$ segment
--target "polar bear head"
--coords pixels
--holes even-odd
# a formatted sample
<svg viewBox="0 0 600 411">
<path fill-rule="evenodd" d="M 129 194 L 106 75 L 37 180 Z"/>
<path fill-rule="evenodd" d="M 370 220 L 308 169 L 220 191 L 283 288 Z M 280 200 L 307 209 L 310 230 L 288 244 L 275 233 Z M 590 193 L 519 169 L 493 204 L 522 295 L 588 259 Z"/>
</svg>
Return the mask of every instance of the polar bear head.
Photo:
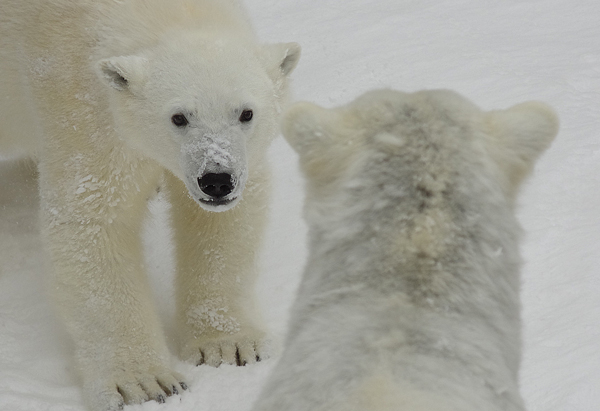
<svg viewBox="0 0 600 411">
<path fill-rule="evenodd" d="M 136 54 L 102 59 L 97 63 L 97 72 L 104 83 L 110 87 L 112 109 L 118 134 L 129 146 L 151 159 L 155 160 L 185 183 L 191 196 L 207 211 L 225 211 L 236 205 L 240 200 L 247 180 L 253 169 L 263 165 L 267 145 L 276 134 L 278 117 L 286 92 L 287 77 L 295 67 L 300 55 L 300 47 L 294 43 L 260 46 L 251 41 L 222 35 L 216 42 L 214 38 L 183 34 L 168 38 L 157 45 Z"/>
<path fill-rule="evenodd" d="M 492 203 L 500 198 L 508 204 L 512 204 L 519 185 L 531 170 L 536 159 L 549 145 L 558 132 L 558 120 L 552 109 L 541 102 L 526 102 L 504 110 L 485 112 L 458 94 L 447 90 L 422 91 L 410 94 L 389 90 L 379 90 L 366 93 L 348 105 L 331 109 L 327 109 L 308 103 L 296 103 L 285 112 L 282 119 L 282 133 L 299 156 L 301 168 L 306 177 L 307 210 L 339 215 L 340 193 L 346 192 L 347 209 L 358 209 L 362 200 L 370 210 L 384 206 L 392 197 L 396 202 L 414 203 L 415 210 L 436 199 L 448 202 L 449 192 L 456 196 L 467 193 L 467 197 L 478 197 L 480 193 L 490 193 Z M 348 192 L 353 191 L 362 193 L 349 201 Z"/>
</svg>

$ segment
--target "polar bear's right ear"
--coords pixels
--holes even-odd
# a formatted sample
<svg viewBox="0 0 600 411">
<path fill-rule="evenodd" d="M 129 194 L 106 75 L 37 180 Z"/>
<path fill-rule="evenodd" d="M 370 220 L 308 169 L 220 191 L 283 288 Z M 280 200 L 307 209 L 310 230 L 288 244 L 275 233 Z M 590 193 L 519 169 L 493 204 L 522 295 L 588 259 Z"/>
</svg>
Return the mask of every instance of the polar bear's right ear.
<svg viewBox="0 0 600 411">
<path fill-rule="evenodd" d="M 101 60 L 97 63 L 98 75 L 103 82 L 113 88 L 119 91 L 123 91 L 128 90 L 134 93 L 138 92 L 146 81 L 148 60 L 146 58 L 137 56 L 121 56 Z"/>
</svg>

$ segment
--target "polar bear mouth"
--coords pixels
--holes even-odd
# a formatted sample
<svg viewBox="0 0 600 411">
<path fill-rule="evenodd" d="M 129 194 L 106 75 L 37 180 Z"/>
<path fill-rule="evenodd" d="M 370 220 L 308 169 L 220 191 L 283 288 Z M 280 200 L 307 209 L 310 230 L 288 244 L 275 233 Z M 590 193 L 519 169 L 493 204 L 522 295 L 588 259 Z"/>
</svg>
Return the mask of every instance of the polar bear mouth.
<svg viewBox="0 0 600 411">
<path fill-rule="evenodd" d="M 237 200 L 237 196 L 232 198 L 226 199 L 207 199 L 199 198 L 198 201 L 203 204 L 212 207 L 219 207 L 226 206 L 231 204 Z"/>
</svg>

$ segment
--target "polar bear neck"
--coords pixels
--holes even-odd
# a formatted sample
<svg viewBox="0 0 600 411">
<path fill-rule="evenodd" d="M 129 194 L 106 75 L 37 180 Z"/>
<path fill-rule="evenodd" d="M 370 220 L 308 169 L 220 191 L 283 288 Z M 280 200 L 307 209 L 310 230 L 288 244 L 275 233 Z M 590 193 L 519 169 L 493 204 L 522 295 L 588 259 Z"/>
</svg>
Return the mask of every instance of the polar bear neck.
<svg viewBox="0 0 600 411">
<path fill-rule="evenodd" d="M 307 201 L 306 217 L 309 227 L 309 255 L 293 314 L 293 322 L 308 321 L 319 312 L 337 312 L 338 307 L 362 307 L 372 315 L 385 317 L 390 327 L 401 327 L 398 322 L 406 315 L 428 328 L 452 326 L 467 352 L 492 352 L 500 356 L 512 374 L 516 377 L 520 361 L 520 327 L 519 274 L 520 258 L 517 245 L 520 229 L 501 192 L 492 190 L 484 174 L 459 175 L 436 190 L 426 177 L 414 178 L 419 169 L 413 164 L 402 164 L 405 159 L 398 159 L 397 164 L 383 163 L 385 167 L 370 166 L 360 179 L 353 179 L 336 195 L 325 201 Z M 468 338 L 470 328 L 491 336 L 484 349 Z M 427 336 L 434 342 L 440 339 Z"/>
<path fill-rule="evenodd" d="M 520 230 L 512 212 L 500 190 L 491 190 L 495 185 L 483 173 L 451 174 L 424 172 L 421 166 L 399 157 L 393 158 L 378 154 L 387 158 L 371 158 L 360 176 L 348 180 L 341 191 L 331 198 L 308 207 L 306 211 L 310 235 L 310 261 L 305 275 L 320 283 L 319 289 L 342 287 L 359 285 L 385 292 L 404 293 L 417 303 L 445 309 L 460 309 L 450 295 L 467 295 L 475 282 L 489 282 L 495 286 L 486 288 L 486 300 L 510 299 L 518 300 L 518 269 L 520 261 L 516 245 Z M 460 158 L 453 161 L 470 161 Z"/>
</svg>

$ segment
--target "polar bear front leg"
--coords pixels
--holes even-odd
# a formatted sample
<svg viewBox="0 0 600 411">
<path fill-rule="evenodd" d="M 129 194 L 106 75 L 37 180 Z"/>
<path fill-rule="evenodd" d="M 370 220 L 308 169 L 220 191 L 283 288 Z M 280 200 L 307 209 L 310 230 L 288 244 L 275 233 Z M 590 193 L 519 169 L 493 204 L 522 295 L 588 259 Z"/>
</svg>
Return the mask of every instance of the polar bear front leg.
<svg viewBox="0 0 600 411">
<path fill-rule="evenodd" d="M 203 210 L 188 194 L 187 190 L 179 179 L 169 175 L 168 184 L 172 206 L 172 217 L 176 250 L 177 272 L 176 284 L 177 317 L 182 359 L 199 365 L 204 363 L 213 366 L 218 366 L 222 363 L 243 365 L 253 363 L 267 357 L 268 346 L 260 322 L 254 296 L 254 288 L 257 271 L 257 259 L 266 217 L 267 187 L 262 183 L 268 179 L 262 178 L 260 186 L 248 182 L 241 202 L 231 210 L 217 213 Z"/>
<path fill-rule="evenodd" d="M 51 286 L 58 308 L 74 341 L 78 366 L 83 380 L 85 397 L 92 409 L 98 411 L 119 410 L 126 404 L 139 403 L 150 400 L 164 402 L 166 396 L 180 392 L 186 388 L 181 375 L 171 371 L 168 365 L 168 352 L 152 302 L 148 283 L 143 271 L 140 226 L 145 213 L 147 178 L 153 174 L 153 169 L 137 164 L 124 164 L 109 158 L 104 160 L 106 165 L 99 169 L 93 164 L 86 164 L 86 158 L 95 161 L 95 156 L 73 156 L 75 165 L 71 166 L 71 160 L 60 162 L 57 168 L 43 160 L 40 166 L 40 179 L 43 235 L 51 264 L 52 276 Z"/>
</svg>

